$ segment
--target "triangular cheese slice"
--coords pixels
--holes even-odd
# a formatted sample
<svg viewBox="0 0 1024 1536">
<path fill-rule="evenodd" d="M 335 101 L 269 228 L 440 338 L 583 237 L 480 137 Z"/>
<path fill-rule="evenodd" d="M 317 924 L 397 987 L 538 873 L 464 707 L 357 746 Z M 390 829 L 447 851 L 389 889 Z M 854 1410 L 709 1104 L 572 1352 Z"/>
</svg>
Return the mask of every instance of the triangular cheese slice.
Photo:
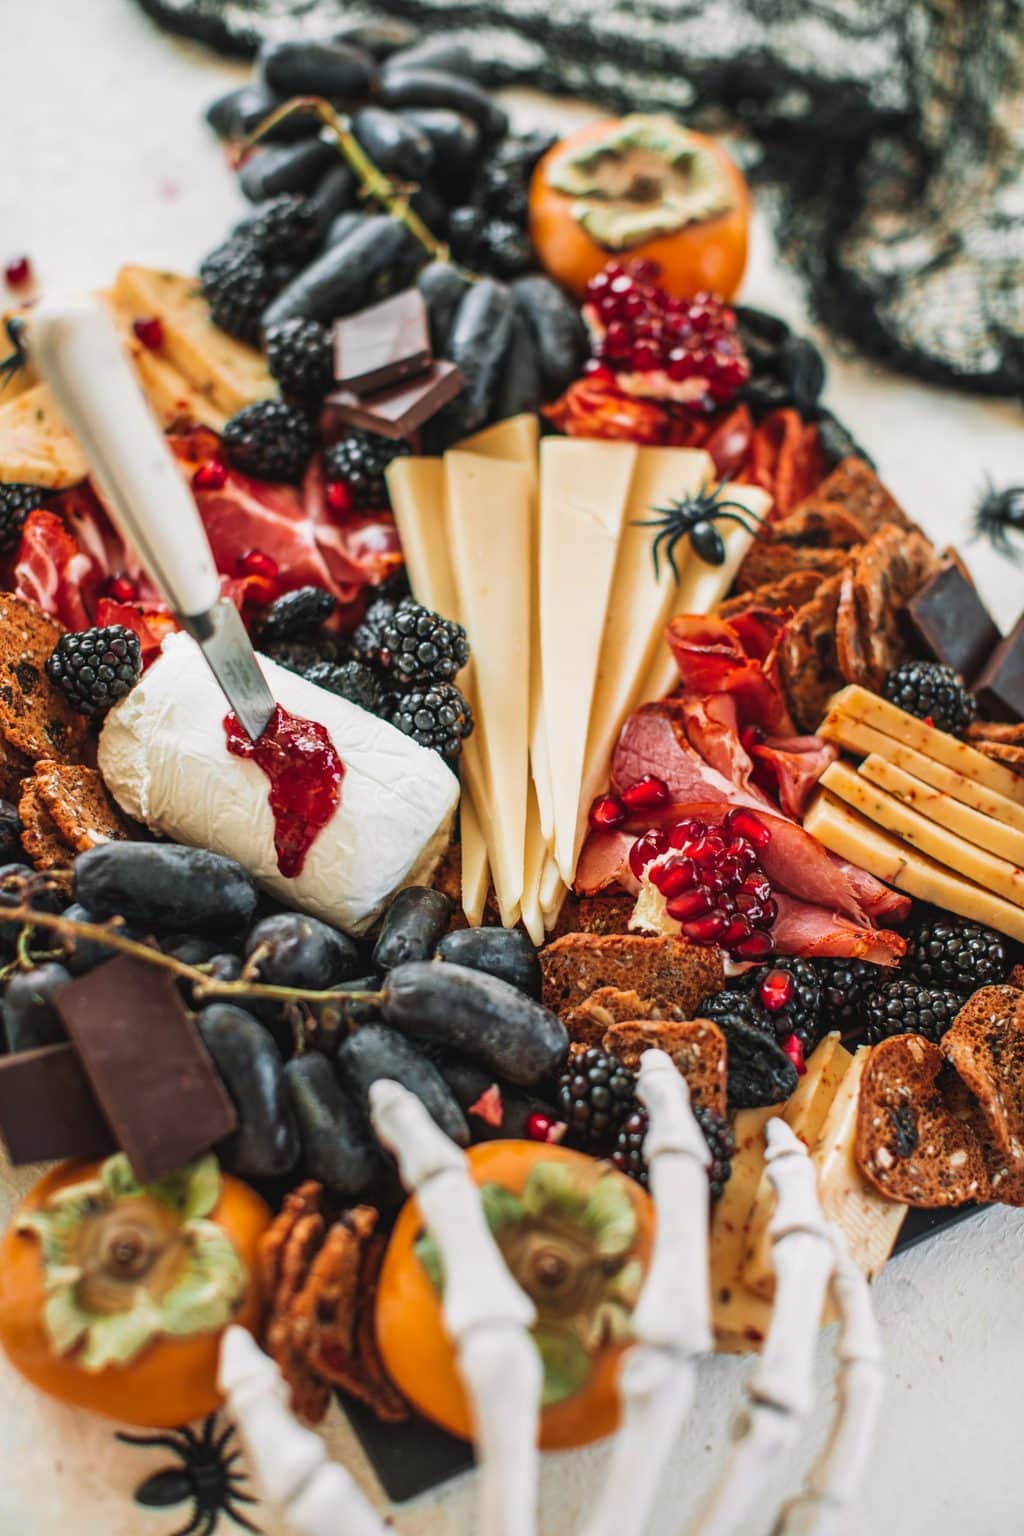
<svg viewBox="0 0 1024 1536">
<path fill-rule="evenodd" d="M 154 351 L 144 345 L 133 333 L 131 314 L 115 303 L 111 294 L 101 295 L 108 303 L 144 392 L 161 427 L 165 431 L 184 420 L 204 425 L 219 433 L 227 420 L 226 414 L 218 408 L 208 396 L 195 388 L 161 351 Z"/>
<path fill-rule="evenodd" d="M 485 839 L 473 796 L 467 781 L 462 787 L 460 806 L 461 887 L 463 912 L 469 925 L 475 927 L 481 925 L 490 884 L 490 872 Z"/>
<path fill-rule="evenodd" d="M 549 437 L 541 443 L 540 526 L 540 629 L 544 707 L 551 770 L 556 862 L 567 885 L 573 880 L 576 825 L 591 708 L 611 587 L 637 452 L 634 444 Z"/>
<path fill-rule="evenodd" d="M 41 382 L 5 404 L 0 403 L 0 481 L 29 483 L 53 489 L 62 489 L 82 481 L 88 475 L 88 465 L 77 442 L 68 428 L 47 385 Z"/>
<path fill-rule="evenodd" d="M 445 455 L 447 532 L 461 621 L 472 637 L 476 731 L 482 754 L 491 815 L 487 844 L 503 923 L 509 926 L 521 905 L 523 891 L 529 758 L 529 704 L 531 605 L 532 476 L 523 465 L 454 450 Z"/>
</svg>

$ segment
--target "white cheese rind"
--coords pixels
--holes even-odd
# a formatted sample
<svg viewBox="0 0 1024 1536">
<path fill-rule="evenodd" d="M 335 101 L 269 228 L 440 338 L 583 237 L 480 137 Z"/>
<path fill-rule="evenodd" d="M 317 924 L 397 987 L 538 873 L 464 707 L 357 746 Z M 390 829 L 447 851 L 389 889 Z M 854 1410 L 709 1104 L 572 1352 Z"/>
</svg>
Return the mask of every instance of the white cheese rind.
<svg viewBox="0 0 1024 1536">
<path fill-rule="evenodd" d="M 273 896 L 354 934 L 366 930 L 398 889 L 428 879 L 448 843 L 459 790 L 457 779 L 436 754 L 421 747 L 388 724 L 261 656 L 260 663 L 276 701 L 295 716 L 319 720 L 327 729 L 345 768 L 339 808 L 311 845 L 301 874 L 290 880 L 278 871 L 267 777 L 255 763 L 229 754 L 223 725 L 227 704 L 197 645 L 182 632 L 167 638 L 161 655 L 128 696 L 109 713 L 99 737 L 98 763 L 107 787 L 123 810 L 160 835 L 236 858 Z"/>
</svg>

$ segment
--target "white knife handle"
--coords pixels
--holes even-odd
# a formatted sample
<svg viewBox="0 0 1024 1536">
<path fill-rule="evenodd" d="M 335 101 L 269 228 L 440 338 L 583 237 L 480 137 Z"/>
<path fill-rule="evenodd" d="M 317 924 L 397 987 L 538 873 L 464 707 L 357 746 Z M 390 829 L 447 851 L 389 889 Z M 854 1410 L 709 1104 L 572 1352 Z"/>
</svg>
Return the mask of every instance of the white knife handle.
<svg viewBox="0 0 1024 1536">
<path fill-rule="evenodd" d="M 96 482 L 125 539 L 133 546 L 145 569 L 179 616 L 202 615 L 219 599 L 220 585 L 207 537 L 194 502 L 137 381 L 110 314 L 98 300 L 85 296 L 44 302 L 25 317 L 30 358 L 50 388 L 67 423 L 82 448 Z"/>
</svg>

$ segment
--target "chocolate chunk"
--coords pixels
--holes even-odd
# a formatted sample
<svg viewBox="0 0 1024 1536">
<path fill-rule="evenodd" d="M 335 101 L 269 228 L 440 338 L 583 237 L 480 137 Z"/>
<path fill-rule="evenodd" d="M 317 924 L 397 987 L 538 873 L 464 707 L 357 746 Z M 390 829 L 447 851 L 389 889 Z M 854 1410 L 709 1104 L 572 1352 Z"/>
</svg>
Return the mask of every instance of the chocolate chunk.
<svg viewBox="0 0 1024 1536">
<path fill-rule="evenodd" d="M 985 714 L 1000 720 L 1024 720 L 1024 613 L 1011 633 L 999 643 L 975 681 L 974 687 L 982 710 Z"/>
<path fill-rule="evenodd" d="M 362 398 L 428 371 L 432 362 L 425 302 L 418 289 L 412 288 L 374 305 L 337 320 L 334 327 L 335 377 L 339 384 Z"/>
<path fill-rule="evenodd" d="M 327 396 L 328 420 L 395 439 L 407 438 L 463 390 L 466 381 L 453 363 L 439 360 L 419 377 L 362 399 L 351 389 L 337 389 Z"/>
<path fill-rule="evenodd" d="M 73 1044 L 64 1042 L 0 1057 L 0 1132 L 12 1165 L 77 1157 L 88 1159 L 104 1157 L 117 1147 L 93 1093 Z"/>
<path fill-rule="evenodd" d="M 950 561 L 927 580 L 907 605 L 907 614 L 912 628 L 929 656 L 954 668 L 969 683 L 975 678 L 1000 640 L 1000 633 L 973 586 L 957 563 Z"/>
<path fill-rule="evenodd" d="M 85 1072 L 121 1149 L 127 1154 L 136 1178 L 147 1184 L 203 1153 L 237 1127 L 237 1117 L 170 974 L 129 956 L 119 956 L 56 992 L 54 1003 L 80 1056 Z"/>
</svg>

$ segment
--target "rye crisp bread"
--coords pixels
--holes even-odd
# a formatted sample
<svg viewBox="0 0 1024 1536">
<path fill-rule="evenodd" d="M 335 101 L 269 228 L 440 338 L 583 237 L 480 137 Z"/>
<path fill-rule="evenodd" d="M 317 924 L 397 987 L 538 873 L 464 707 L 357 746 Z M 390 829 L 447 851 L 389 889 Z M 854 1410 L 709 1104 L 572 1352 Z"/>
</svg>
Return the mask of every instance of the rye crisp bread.
<svg viewBox="0 0 1024 1536">
<path fill-rule="evenodd" d="M 23 784 L 18 810 L 22 826 L 21 840 L 26 853 L 36 869 L 43 871 L 70 867 L 74 858 L 74 852 L 64 841 L 45 807 L 34 779 L 26 779 Z"/>
<path fill-rule="evenodd" d="M 836 619 L 843 577 L 837 574 L 819 585 L 816 596 L 798 609 L 786 626 L 778 650 L 779 673 L 791 715 L 801 730 L 811 732 L 817 729 L 826 711 L 828 702 L 843 682 L 836 650 Z"/>
<path fill-rule="evenodd" d="M 1008 743 L 988 741 L 978 741 L 973 743 L 981 753 L 993 760 L 1001 763 L 1019 776 L 1024 776 L 1024 746 Z"/>
<path fill-rule="evenodd" d="M 664 1051 L 687 1082 L 694 1102 L 724 1117 L 727 1111 L 727 1046 L 722 1030 L 712 1021 L 697 1019 L 688 1021 L 638 1020 L 615 1023 L 605 1033 L 602 1043 L 603 1049 L 615 1053 L 631 1070 L 638 1070 L 643 1052 L 654 1047 Z"/>
<path fill-rule="evenodd" d="M 601 1045 L 605 1034 L 612 1025 L 621 1022 L 659 1018 L 661 1013 L 656 1004 L 631 990 L 622 990 L 606 986 L 597 989 L 579 1005 L 571 1009 L 564 1020 L 573 1044 L 579 1044 L 587 1048 Z"/>
<path fill-rule="evenodd" d="M 875 691 L 880 690 L 889 672 L 909 656 L 901 619 L 901 611 L 939 564 L 939 557 L 928 539 L 917 530 L 890 524 L 880 529 L 861 547 L 843 578 L 836 617 L 836 647 L 840 668 L 846 681 L 863 685 Z"/>
<path fill-rule="evenodd" d="M 860 530 L 860 539 L 865 540 L 888 523 L 910 529 L 911 522 L 901 507 L 866 461 L 857 457 L 848 457 L 840 462 L 832 472 L 801 502 L 789 513 L 784 521 L 796 529 L 813 515 L 827 518 L 830 513 L 839 513 Z"/>
<path fill-rule="evenodd" d="M 1009 723 L 975 720 L 967 728 L 965 735 L 967 740 L 977 745 L 983 742 L 995 743 L 1005 745 L 1024 746 L 1024 722 Z"/>
<path fill-rule="evenodd" d="M 20 796 L 22 780 L 32 772 L 32 762 L 18 752 L 0 734 L 0 797 L 16 802 Z"/>
<path fill-rule="evenodd" d="M 1024 992 L 1015 987 L 1003 985 L 983 987 L 972 995 L 940 1042 L 941 1052 L 976 1099 L 988 1123 L 995 1142 L 1012 1166 L 1024 1168 Z"/>
<path fill-rule="evenodd" d="M 813 572 L 820 578 L 833 575 L 844 567 L 850 552 L 844 548 L 804 547 L 786 543 L 777 543 L 766 534 L 756 539 L 738 571 L 733 590 L 737 594 L 775 584 L 795 574 Z"/>
<path fill-rule="evenodd" d="M 602 935 L 627 934 L 634 901 L 627 895 L 602 893 L 588 896 L 577 896 L 570 892 L 564 902 L 550 937 L 553 940 L 574 932 Z"/>
<path fill-rule="evenodd" d="M 36 763 L 34 777 L 39 796 L 61 839 L 78 854 L 105 842 L 129 839 L 133 833 L 130 825 L 121 814 L 107 791 L 99 770 L 74 764 L 65 764 L 45 759 Z"/>
<path fill-rule="evenodd" d="M 675 936 L 655 937 L 627 934 L 591 934 L 575 932 L 562 936 L 540 951 L 544 1004 L 563 1018 L 599 988 L 609 987 L 622 991 L 632 991 L 665 1008 L 678 1010 L 678 1016 L 693 1018 L 706 998 L 724 986 L 724 975 L 721 952 L 711 946 L 697 946 Z"/>
<path fill-rule="evenodd" d="M 0 595 L 0 732 L 13 749 L 33 761 L 44 757 L 66 762 L 81 761 L 86 751 L 87 725 L 84 717 L 73 711 L 58 689 L 47 678 L 44 664 L 65 632 L 63 626 L 31 604 L 8 592 Z"/>
<path fill-rule="evenodd" d="M 811 571 L 794 571 L 776 582 L 750 589 L 720 603 L 715 610 L 716 616 L 727 620 L 756 609 L 798 609 L 813 598 L 821 583 L 820 573 Z"/>
<path fill-rule="evenodd" d="M 1024 1166 L 1014 1164 L 997 1142 L 983 1110 L 966 1085 L 948 1066 L 941 1078 L 945 1102 L 954 1115 L 968 1124 L 979 1142 L 990 1185 L 989 1200 L 1016 1207 L 1024 1206 Z"/>
<path fill-rule="evenodd" d="M 856 1123 L 855 1158 L 865 1178 L 885 1197 L 919 1208 L 945 1208 L 990 1198 L 990 1183 L 981 1147 L 970 1125 L 955 1116 L 946 1103 L 940 1080 L 946 1060 L 938 1046 L 919 1035 L 904 1034 L 888 1038 L 873 1048 L 860 1088 Z"/>
</svg>

